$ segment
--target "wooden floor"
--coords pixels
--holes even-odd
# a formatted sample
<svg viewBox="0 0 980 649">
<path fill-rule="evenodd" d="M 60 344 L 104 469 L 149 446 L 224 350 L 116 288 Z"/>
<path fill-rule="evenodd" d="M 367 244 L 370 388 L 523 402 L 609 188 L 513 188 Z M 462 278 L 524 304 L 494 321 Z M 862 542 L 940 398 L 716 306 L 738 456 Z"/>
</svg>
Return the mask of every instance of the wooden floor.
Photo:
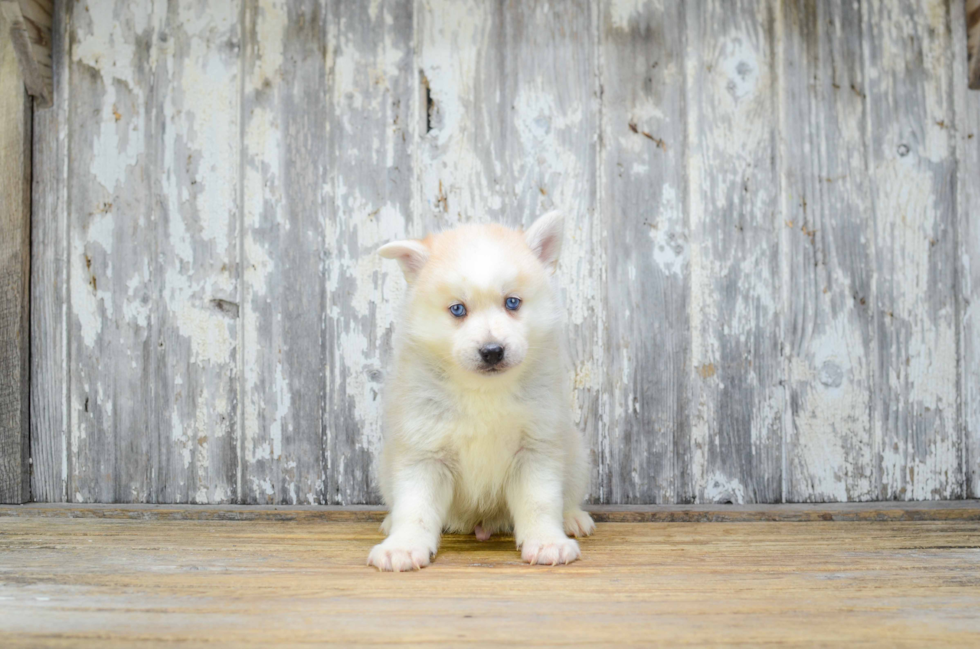
<svg viewBox="0 0 980 649">
<path fill-rule="evenodd" d="M 447 536 L 434 565 L 416 574 L 381 574 L 363 565 L 370 547 L 381 539 L 376 523 L 311 520 L 132 520 L 28 516 L 0 518 L 0 647 L 244 646 L 377 645 L 621 645 L 980 646 L 980 522 L 973 520 L 890 522 L 604 523 L 582 544 L 583 560 L 569 567 L 545 568 L 522 565 L 509 537 L 480 543 L 471 537 Z"/>
</svg>

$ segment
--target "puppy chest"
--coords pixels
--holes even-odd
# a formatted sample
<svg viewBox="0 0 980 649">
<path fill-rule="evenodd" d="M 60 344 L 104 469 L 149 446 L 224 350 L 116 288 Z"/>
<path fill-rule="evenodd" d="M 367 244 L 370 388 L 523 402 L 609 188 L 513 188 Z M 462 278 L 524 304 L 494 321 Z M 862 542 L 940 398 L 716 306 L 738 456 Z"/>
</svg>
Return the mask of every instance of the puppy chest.
<svg viewBox="0 0 980 649">
<path fill-rule="evenodd" d="M 488 500 L 494 500 L 494 496 L 502 495 L 502 490 L 514 458 L 521 446 L 523 435 L 520 423 L 506 421 L 496 422 L 504 425 L 492 426 L 479 426 L 454 436 L 452 447 L 453 463 L 456 471 L 457 493 L 474 503 L 488 504 Z"/>
</svg>

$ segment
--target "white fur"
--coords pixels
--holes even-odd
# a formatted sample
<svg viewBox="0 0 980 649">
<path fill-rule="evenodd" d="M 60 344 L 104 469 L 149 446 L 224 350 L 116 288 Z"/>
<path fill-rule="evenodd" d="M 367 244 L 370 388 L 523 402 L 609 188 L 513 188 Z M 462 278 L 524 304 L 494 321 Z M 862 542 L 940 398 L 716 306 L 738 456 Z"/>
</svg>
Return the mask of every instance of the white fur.
<svg viewBox="0 0 980 649">
<path fill-rule="evenodd" d="M 483 541 L 495 532 L 513 532 L 524 561 L 534 564 L 570 563 L 581 556 L 577 542 L 566 535 L 585 536 L 595 530 L 591 517 L 579 508 L 587 486 L 587 465 L 581 438 L 570 419 L 571 406 L 560 340 L 560 309 L 549 279 L 561 247 L 562 217 L 553 212 L 540 218 L 523 236 L 496 226 L 469 226 L 419 242 L 396 242 L 385 246 L 383 254 L 401 260 L 410 286 L 395 340 L 395 363 L 386 385 L 385 440 L 380 471 L 382 494 L 391 511 L 382 527 L 389 537 L 371 551 L 367 563 L 383 570 L 403 571 L 425 567 L 437 552 L 441 532 L 474 533 Z M 489 373 L 481 364 L 479 349 L 490 341 L 505 346 L 505 356 L 499 371 Z M 467 317 L 455 319 L 447 309 L 456 302 L 466 305 Z M 506 297 L 520 297 L 521 307 L 516 313 L 503 308 Z"/>
</svg>

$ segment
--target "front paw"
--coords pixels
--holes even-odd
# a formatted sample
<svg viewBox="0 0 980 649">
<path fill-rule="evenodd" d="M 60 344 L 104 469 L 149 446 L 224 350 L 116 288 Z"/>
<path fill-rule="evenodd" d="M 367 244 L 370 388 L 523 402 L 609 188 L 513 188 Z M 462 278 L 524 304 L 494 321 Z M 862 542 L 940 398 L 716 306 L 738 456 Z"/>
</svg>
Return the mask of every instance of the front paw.
<svg viewBox="0 0 980 649">
<path fill-rule="evenodd" d="M 581 555 L 578 544 L 575 540 L 565 537 L 551 539 L 529 539 L 522 544 L 522 559 L 532 565 L 551 565 L 568 564 L 580 558 Z"/>
<path fill-rule="evenodd" d="M 382 571 L 399 572 L 417 570 L 430 564 L 431 554 L 429 548 L 421 544 L 403 543 L 389 538 L 385 541 L 375 546 L 368 555 L 367 565 L 376 567 Z"/>
<path fill-rule="evenodd" d="M 592 534 L 595 530 L 595 523 L 588 513 L 579 508 L 564 513 L 564 531 L 569 535 L 581 538 Z"/>
</svg>

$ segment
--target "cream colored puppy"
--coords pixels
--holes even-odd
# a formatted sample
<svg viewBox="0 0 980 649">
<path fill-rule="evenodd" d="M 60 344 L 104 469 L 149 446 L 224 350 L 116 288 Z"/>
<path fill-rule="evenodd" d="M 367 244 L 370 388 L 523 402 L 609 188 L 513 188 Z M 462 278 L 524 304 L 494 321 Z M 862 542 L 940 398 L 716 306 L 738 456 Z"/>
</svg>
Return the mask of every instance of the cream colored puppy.
<svg viewBox="0 0 980 649">
<path fill-rule="evenodd" d="M 427 566 L 437 551 L 442 531 L 474 534 L 483 541 L 496 532 L 513 532 L 524 560 L 532 564 L 565 564 L 580 558 L 578 543 L 566 535 L 584 536 L 594 532 L 594 522 L 580 507 L 587 487 L 587 466 L 582 441 L 571 420 L 570 393 L 562 360 L 560 308 L 550 281 L 559 254 L 563 228 L 562 216 L 554 211 L 539 218 L 525 234 L 496 225 L 469 225 L 421 240 L 398 241 L 383 246 L 378 254 L 399 261 L 409 285 L 404 312 L 397 324 L 394 368 L 386 381 L 385 438 L 380 471 L 382 494 L 391 511 L 381 528 L 389 536 L 371 551 L 367 563 L 385 571 L 405 571 Z"/>
</svg>

